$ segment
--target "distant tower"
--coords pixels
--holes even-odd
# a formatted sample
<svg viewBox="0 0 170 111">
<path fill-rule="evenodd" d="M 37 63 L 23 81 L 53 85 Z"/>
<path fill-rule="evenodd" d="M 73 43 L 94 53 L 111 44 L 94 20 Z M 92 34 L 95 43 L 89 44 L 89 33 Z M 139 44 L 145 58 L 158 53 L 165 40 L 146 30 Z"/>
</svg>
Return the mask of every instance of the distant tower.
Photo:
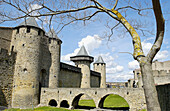
<svg viewBox="0 0 170 111">
<path fill-rule="evenodd" d="M 40 65 L 40 52 L 41 54 L 40 45 L 41 39 L 44 35 L 45 32 L 40 28 L 38 26 L 34 18 L 28 18 L 28 19 L 19 25 L 20 26 L 15 27 L 12 35 L 12 39 L 10 49 L 17 53 L 15 68 L 14 75 L 13 87 L 12 96 L 12 107 L 17 108 L 30 108 L 30 107 L 38 105 L 39 101 L 39 93 Z"/>
<path fill-rule="evenodd" d="M 99 56 L 97 61 L 93 64 L 94 71 L 101 73 L 101 77 L 100 88 L 106 88 L 106 65 L 103 60 L 101 56 Z"/>
<path fill-rule="evenodd" d="M 81 68 L 82 77 L 81 84 L 81 88 L 90 88 L 90 65 L 93 61 L 93 57 L 89 56 L 84 46 L 82 46 L 77 55 L 72 57 L 70 57 L 71 61 L 73 61 L 77 67 Z"/>
<path fill-rule="evenodd" d="M 49 48 L 51 55 L 52 63 L 50 68 L 49 83 L 49 87 L 52 88 L 57 88 L 58 86 L 58 78 L 60 71 L 60 54 L 62 41 L 59 39 L 55 33 L 54 29 L 52 29 L 52 30 L 48 32 L 49 39 L 50 45 L 49 43 Z"/>
</svg>

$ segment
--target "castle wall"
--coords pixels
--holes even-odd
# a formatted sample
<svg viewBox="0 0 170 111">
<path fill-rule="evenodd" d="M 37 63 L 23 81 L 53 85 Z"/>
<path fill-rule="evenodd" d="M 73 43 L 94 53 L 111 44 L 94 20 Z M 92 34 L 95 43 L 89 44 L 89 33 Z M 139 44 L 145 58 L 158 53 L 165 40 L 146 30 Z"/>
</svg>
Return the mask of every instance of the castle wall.
<svg viewBox="0 0 170 111">
<path fill-rule="evenodd" d="M 42 87 L 48 87 L 49 85 L 49 77 L 50 69 L 52 61 L 51 56 L 48 45 L 49 42 L 47 37 L 45 36 L 44 35 L 41 39 L 41 44 L 40 48 L 41 52 L 40 57 L 40 63 L 41 61 L 40 66 L 40 71 L 41 69 L 40 78 L 40 82 Z"/>
<path fill-rule="evenodd" d="M 100 73 L 94 71 L 90 71 L 90 86 L 93 88 L 98 87 L 99 89 L 100 85 L 101 79 Z"/>
<path fill-rule="evenodd" d="M 158 71 L 163 70 L 167 70 L 167 73 L 170 69 L 170 61 L 166 61 L 162 62 L 154 61 L 152 64 L 152 70 L 160 70 Z"/>
<path fill-rule="evenodd" d="M 9 52 L 11 40 L 12 34 L 13 29 L 8 27 L 0 27 L 0 48 L 7 49 Z"/>
<path fill-rule="evenodd" d="M 157 85 L 161 85 L 170 83 L 170 72 L 169 70 L 165 71 L 167 70 L 163 70 L 157 71 L 158 70 L 153 70 L 153 73 L 156 86 Z M 168 71 L 169 73 L 167 73 Z"/>
<path fill-rule="evenodd" d="M 59 87 L 67 87 L 67 88 L 69 87 L 80 88 L 81 82 L 82 77 L 81 70 L 80 68 L 69 65 L 64 63 L 60 63 L 60 68 L 61 66 L 60 70 L 59 79 Z"/>
<path fill-rule="evenodd" d="M 158 94 L 158 99 L 160 104 L 161 110 L 162 111 L 170 111 L 170 84 L 165 84 L 167 85 L 162 85 L 156 86 L 156 87 Z"/>
<path fill-rule="evenodd" d="M 0 52 L 0 106 L 6 106 L 10 107 L 11 105 L 12 94 L 13 80 L 14 69 L 15 59 L 16 53 L 12 53 L 11 55 L 8 55 L 8 51 L 4 49 L 1 49 Z"/>
</svg>

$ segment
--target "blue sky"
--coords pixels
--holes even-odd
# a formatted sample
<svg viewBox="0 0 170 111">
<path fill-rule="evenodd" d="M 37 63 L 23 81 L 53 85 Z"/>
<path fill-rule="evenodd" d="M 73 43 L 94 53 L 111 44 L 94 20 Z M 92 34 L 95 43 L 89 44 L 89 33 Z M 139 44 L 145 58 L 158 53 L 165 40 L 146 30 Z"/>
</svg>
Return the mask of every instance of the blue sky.
<svg viewBox="0 0 170 111">
<path fill-rule="evenodd" d="M 109 25 L 112 26 L 116 23 L 105 14 L 102 14 L 104 15 L 99 15 L 97 19 L 101 19 L 100 20 L 93 22 L 89 22 L 85 25 L 81 22 L 77 24 L 70 25 L 64 28 L 61 33 L 58 34 L 58 36 L 63 42 L 61 48 L 61 61 L 74 65 L 74 63 L 69 61 L 69 57 L 72 56 L 76 55 L 81 46 L 84 45 L 86 48 L 89 54 L 95 58 L 94 62 L 100 54 L 101 55 L 106 63 L 106 73 L 107 71 L 106 77 L 106 81 L 109 82 L 118 82 L 126 81 L 131 78 L 133 78 L 133 74 L 132 71 L 137 68 L 139 68 L 138 64 L 129 53 L 133 53 L 132 40 L 129 34 L 128 33 L 124 33 L 122 32 L 126 30 L 118 27 L 115 31 L 114 29 L 114 34 L 110 41 L 109 42 L 107 37 L 106 39 L 104 33 L 109 31 L 104 25 L 106 22 L 106 20 L 110 20 Z M 155 60 L 162 61 L 170 60 L 170 29 L 170 22 L 169 24 L 170 18 L 169 7 L 170 1 L 164 1 L 162 0 L 162 6 L 164 13 L 164 17 L 166 21 L 165 32 L 165 36 L 161 50 L 159 52 L 155 58 Z M 146 29 L 152 31 L 152 33 L 155 33 L 155 21 L 153 18 L 153 13 L 151 10 L 150 13 L 152 13 L 147 16 L 138 16 L 136 11 L 128 10 L 126 15 L 130 14 L 132 16 L 127 16 L 128 22 L 129 20 L 132 24 L 136 22 L 133 21 L 141 21 L 142 27 L 147 27 L 143 29 Z M 144 52 L 147 53 L 154 41 L 154 39 L 155 35 L 149 34 L 147 36 L 143 36 L 139 30 L 138 32 L 141 38 Z M 20 21 L 16 23 L 6 22 L 0 25 L 1 26 L 15 26 L 20 23 Z M 57 26 L 55 23 L 53 23 L 52 26 L 55 30 Z M 36 4 L 31 5 L 37 7 Z M 123 3 L 120 2 L 121 6 Z M 93 68 L 91 64 L 91 69 Z M 149 0 L 144 0 L 147 1 L 151 1 Z M 37 22 L 39 22 L 38 19 Z"/>
</svg>

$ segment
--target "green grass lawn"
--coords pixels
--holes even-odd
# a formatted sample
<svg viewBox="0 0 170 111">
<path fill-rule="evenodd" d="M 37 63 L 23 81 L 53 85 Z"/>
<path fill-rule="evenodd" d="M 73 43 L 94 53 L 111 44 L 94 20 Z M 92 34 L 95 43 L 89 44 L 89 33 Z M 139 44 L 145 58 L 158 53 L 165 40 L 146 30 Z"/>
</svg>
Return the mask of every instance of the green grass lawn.
<svg viewBox="0 0 170 111">
<path fill-rule="evenodd" d="M 123 99 L 125 98 L 119 97 L 121 96 L 111 94 L 110 96 L 109 94 L 108 98 L 107 96 L 104 102 L 104 107 L 129 107 L 128 103 Z"/>
<path fill-rule="evenodd" d="M 107 96 L 104 102 L 104 107 L 110 107 L 108 108 L 119 107 L 129 107 L 128 103 L 123 99 L 125 98 L 119 97 L 121 96 L 111 94 L 110 96 L 109 94 L 108 98 Z M 93 100 L 80 100 L 79 103 L 80 106 L 86 106 L 95 107 L 95 104 Z"/>
</svg>

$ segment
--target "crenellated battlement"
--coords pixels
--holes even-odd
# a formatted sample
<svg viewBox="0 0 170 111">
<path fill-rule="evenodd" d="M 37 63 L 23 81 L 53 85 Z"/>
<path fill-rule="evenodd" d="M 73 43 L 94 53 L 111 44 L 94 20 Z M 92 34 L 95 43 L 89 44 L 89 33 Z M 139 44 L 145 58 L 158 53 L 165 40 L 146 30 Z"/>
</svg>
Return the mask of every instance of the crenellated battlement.
<svg viewBox="0 0 170 111">
<path fill-rule="evenodd" d="M 153 70 L 153 73 L 154 77 L 167 76 L 169 75 L 170 77 L 170 70 Z"/>
</svg>

